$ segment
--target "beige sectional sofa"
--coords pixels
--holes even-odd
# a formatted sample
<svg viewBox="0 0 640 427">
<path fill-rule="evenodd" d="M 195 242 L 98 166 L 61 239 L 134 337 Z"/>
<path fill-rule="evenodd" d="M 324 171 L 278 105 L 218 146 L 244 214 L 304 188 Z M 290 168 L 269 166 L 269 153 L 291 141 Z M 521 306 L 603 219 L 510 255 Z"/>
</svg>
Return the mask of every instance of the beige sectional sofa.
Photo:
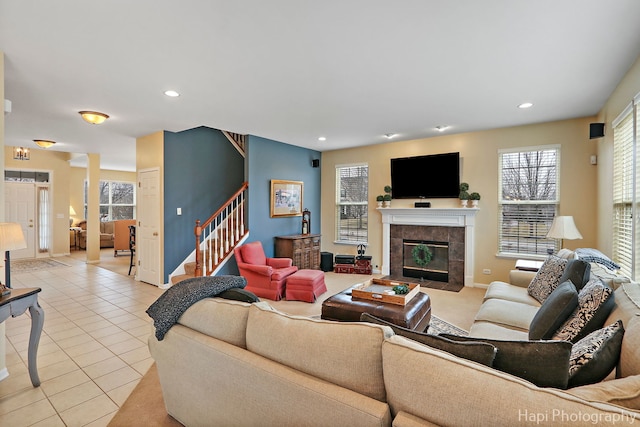
<svg viewBox="0 0 640 427">
<path fill-rule="evenodd" d="M 463 359 L 394 334 L 391 328 L 367 323 L 341 323 L 287 315 L 277 311 L 264 302 L 252 304 L 215 298 L 206 298 L 191 306 L 159 342 L 153 335 L 149 341 L 150 351 L 157 364 L 167 412 L 187 426 L 393 426 L 399 427 L 440 425 L 463 426 L 490 425 L 494 426 L 537 425 L 572 426 L 640 423 L 640 309 L 635 288 L 618 287 L 615 307 L 609 318 L 625 318 L 625 333 L 623 342 L 619 378 L 566 390 L 538 387 L 527 381 L 483 365 Z M 473 328 L 480 331 L 480 320 Z"/>
</svg>

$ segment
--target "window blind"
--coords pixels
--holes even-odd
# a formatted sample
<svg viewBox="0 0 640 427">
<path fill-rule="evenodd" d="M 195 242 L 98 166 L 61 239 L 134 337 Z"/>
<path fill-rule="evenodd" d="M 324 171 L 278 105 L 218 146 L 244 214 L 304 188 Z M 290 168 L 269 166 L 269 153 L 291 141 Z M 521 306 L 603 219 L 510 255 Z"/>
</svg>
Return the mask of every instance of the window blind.
<svg viewBox="0 0 640 427">
<path fill-rule="evenodd" d="M 356 165 L 340 166 L 336 167 L 336 241 L 348 243 L 366 243 L 368 239 L 368 165 Z"/>
<path fill-rule="evenodd" d="M 518 151 L 501 151 L 499 155 L 500 178 L 499 183 L 500 198 L 499 213 L 499 253 L 503 255 L 546 255 L 548 250 L 557 251 L 559 243 L 556 239 L 547 239 L 546 235 L 556 214 L 558 205 L 559 147 L 540 147 Z"/>
<path fill-rule="evenodd" d="M 633 215 L 635 171 L 634 166 L 634 118 L 633 109 L 629 109 L 628 113 L 614 124 L 613 173 L 613 239 L 612 258 L 622 267 L 620 272 L 632 278 L 634 272 L 634 236 Z"/>
</svg>

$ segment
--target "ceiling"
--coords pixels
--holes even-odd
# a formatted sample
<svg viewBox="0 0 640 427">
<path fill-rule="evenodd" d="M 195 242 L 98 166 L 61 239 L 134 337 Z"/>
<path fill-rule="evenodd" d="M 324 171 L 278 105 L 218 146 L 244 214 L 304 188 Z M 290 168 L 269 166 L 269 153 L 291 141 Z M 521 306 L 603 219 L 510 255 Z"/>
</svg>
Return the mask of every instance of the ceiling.
<svg viewBox="0 0 640 427">
<path fill-rule="evenodd" d="M 436 126 L 451 126 L 444 133 L 455 133 L 595 115 L 640 53 L 640 0 L 561 0 L 514 1 L 510 0 L 315 0 L 180 0 L 112 0 L 100 3 L 77 0 L 0 0 L 0 49 L 5 54 L 5 97 L 12 102 L 12 112 L 5 116 L 5 145 L 37 148 L 32 139 L 52 139 L 58 143 L 49 149 L 74 153 L 100 153 L 102 168 L 135 171 L 135 138 L 161 130 L 176 131 L 205 126 L 254 135 L 321 151 L 387 142 L 383 134 L 396 133 L 395 141 L 437 136 Z M 80 120 L 79 110 L 97 110 L 112 116 L 103 125 L 91 125 Z M 171 88 L 182 95 L 171 99 L 162 93 Z M 529 110 L 516 107 L 525 101 L 535 103 Z M 81 165 L 85 156 L 79 156 L 72 164 Z"/>
</svg>

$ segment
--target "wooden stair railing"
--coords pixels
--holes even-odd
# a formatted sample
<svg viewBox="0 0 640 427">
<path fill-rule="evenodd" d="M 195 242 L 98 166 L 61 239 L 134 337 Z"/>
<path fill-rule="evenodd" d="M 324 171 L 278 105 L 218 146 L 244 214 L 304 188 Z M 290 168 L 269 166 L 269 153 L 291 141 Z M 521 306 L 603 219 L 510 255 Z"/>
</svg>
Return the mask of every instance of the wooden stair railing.
<svg viewBox="0 0 640 427">
<path fill-rule="evenodd" d="M 197 219 L 194 230 L 195 238 L 195 256 L 196 260 L 195 277 L 211 275 L 220 264 L 234 248 L 241 239 L 249 232 L 245 224 L 246 218 L 246 203 L 248 187 L 248 183 L 244 182 L 241 187 L 227 202 L 202 224 Z"/>
<path fill-rule="evenodd" d="M 225 131 L 221 131 L 240 153 L 244 158 L 246 155 L 246 145 L 247 135 Z"/>
</svg>

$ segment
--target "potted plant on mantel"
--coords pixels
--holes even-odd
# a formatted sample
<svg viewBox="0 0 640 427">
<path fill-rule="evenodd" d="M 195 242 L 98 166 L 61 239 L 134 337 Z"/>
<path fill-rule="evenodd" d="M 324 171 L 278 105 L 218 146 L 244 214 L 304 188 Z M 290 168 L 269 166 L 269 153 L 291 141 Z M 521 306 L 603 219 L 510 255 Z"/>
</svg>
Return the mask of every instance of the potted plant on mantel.
<svg viewBox="0 0 640 427">
<path fill-rule="evenodd" d="M 383 202 L 384 207 L 390 207 L 391 203 L 391 195 L 392 187 L 388 185 L 384 187 L 385 196 L 384 194 L 383 199 L 384 204 Z"/>
<path fill-rule="evenodd" d="M 479 201 L 481 198 L 480 194 L 476 192 L 473 192 L 469 194 L 469 198 L 472 202 L 472 208 L 477 208 L 478 206 Z"/>
<path fill-rule="evenodd" d="M 383 195 L 380 195 L 376 196 L 377 207 L 380 208 L 381 208 L 383 204 L 384 197 Z"/>
<path fill-rule="evenodd" d="M 459 190 L 460 188 L 459 198 L 461 202 L 461 207 L 467 207 L 468 201 L 470 197 L 470 196 L 469 192 L 468 194 L 469 184 L 464 182 L 460 183 Z"/>
</svg>

